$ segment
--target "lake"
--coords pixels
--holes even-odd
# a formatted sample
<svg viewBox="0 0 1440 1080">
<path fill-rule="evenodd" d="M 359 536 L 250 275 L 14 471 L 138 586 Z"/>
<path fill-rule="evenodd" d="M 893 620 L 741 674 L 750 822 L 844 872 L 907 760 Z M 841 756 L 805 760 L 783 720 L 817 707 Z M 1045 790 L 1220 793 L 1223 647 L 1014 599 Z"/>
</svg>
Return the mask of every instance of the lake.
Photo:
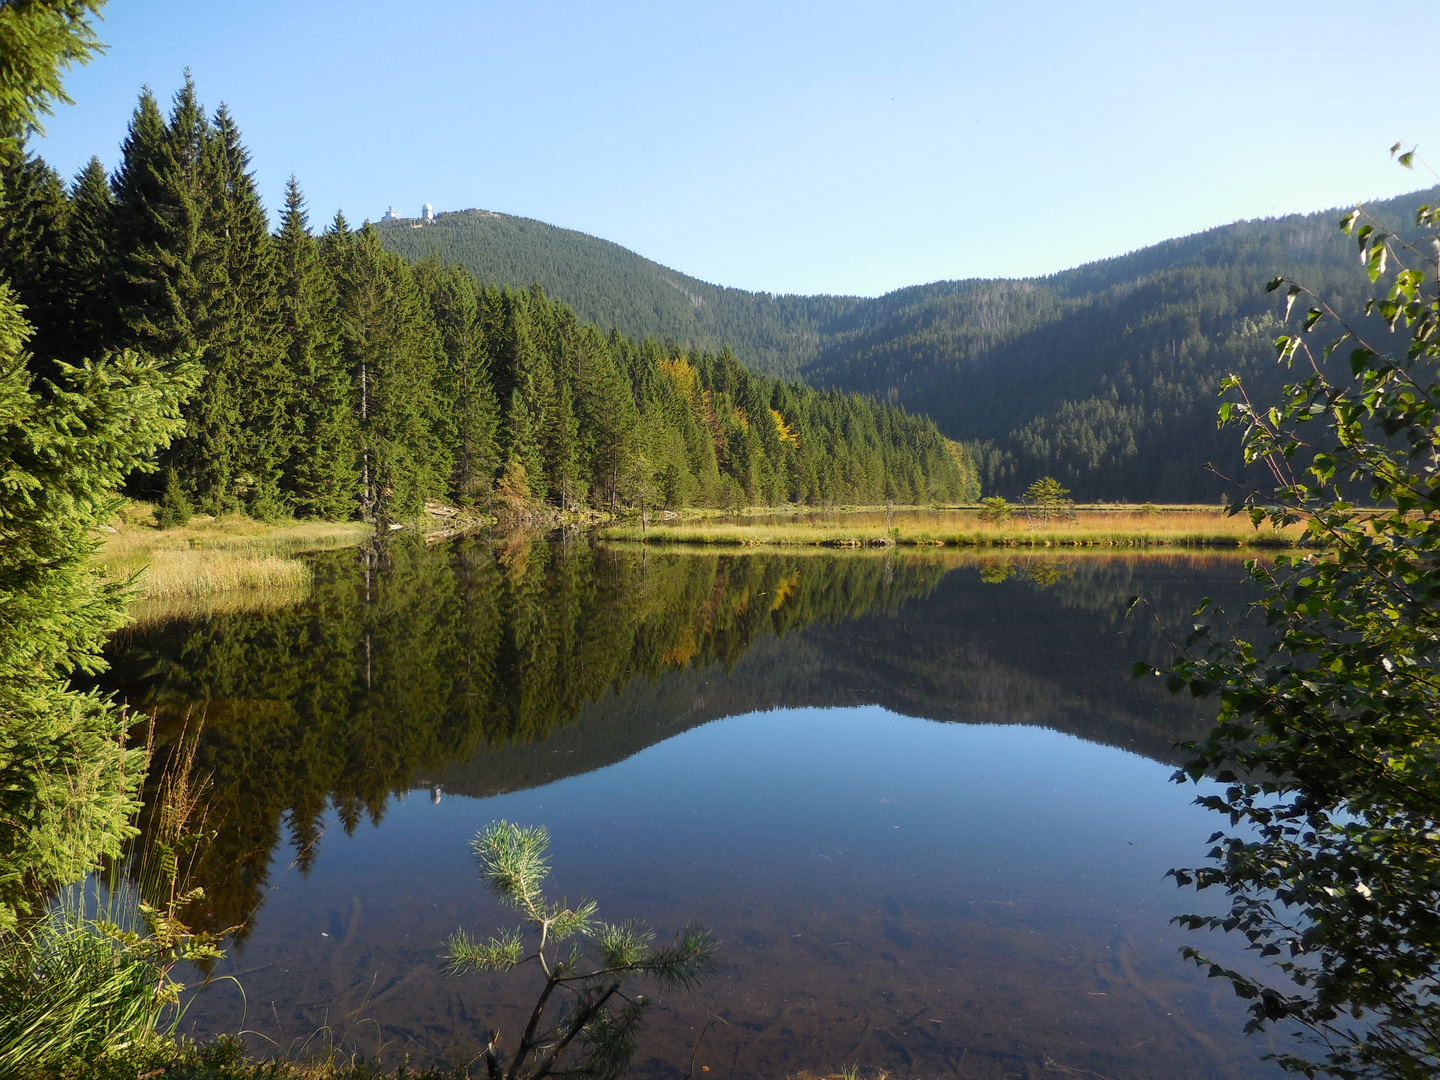
<svg viewBox="0 0 1440 1080">
<path fill-rule="evenodd" d="M 539 985 L 530 973 L 444 977 L 439 953 L 457 926 L 484 934 L 517 921 L 480 887 L 467 841 L 495 818 L 549 827 L 556 895 L 595 898 L 605 919 L 645 918 L 665 937 L 696 918 L 723 941 L 721 967 L 694 990 L 659 995 L 644 1024 L 633 1075 L 742 1077 L 834 1072 L 850 1062 L 895 1076 L 1260 1077 L 1280 1074 L 1259 1060 L 1272 1044 L 1242 1035 L 1243 1010 L 1228 987 L 1182 962 L 1172 916 L 1224 901 L 1177 890 L 1164 871 L 1200 861 L 1217 821 L 1169 778 L 1183 757 L 1173 744 L 1208 730 L 1206 708 L 1129 674 L 1136 659 L 1165 660 L 1167 635 L 1205 595 L 1239 614 L 1249 593 L 1235 557 L 973 556 L 946 550 L 683 555 L 524 538 L 427 547 L 413 542 L 318 557 L 311 600 L 283 610 L 181 617 L 134 627 L 114 638 L 108 684 L 151 716 L 162 752 L 199 730 L 198 772 L 210 778 L 213 842 L 195 872 L 208 897 L 197 922 L 235 930 L 217 975 L 235 974 L 245 994 L 220 981 L 196 997 L 185 1022 L 196 1035 L 243 1030 L 254 1049 L 293 1055 L 336 1047 L 418 1064 L 467 1062 L 493 1026 L 515 1038 Z M 1152 608 L 1124 617 L 1130 594 L 1149 596 Z M 1197 942 L 1235 962 L 1234 942 Z"/>
</svg>

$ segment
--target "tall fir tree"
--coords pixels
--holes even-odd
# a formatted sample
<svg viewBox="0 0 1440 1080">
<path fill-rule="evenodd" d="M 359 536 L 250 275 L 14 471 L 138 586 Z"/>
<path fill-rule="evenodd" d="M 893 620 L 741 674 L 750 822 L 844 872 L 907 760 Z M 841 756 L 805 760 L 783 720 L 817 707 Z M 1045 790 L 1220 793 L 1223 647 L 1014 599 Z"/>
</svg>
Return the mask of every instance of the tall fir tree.
<svg viewBox="0 0 1440 1080">
<path fill-rule="evenodd" d="M 592 328 L 582 338 L 580 347 L 583 359 L 578 368 L 575 406 L 581 434 L 581 442 L 589 459 L 596 504 L 612 511 L 618 509 L 620 478 L 629 471 L 629 459 L 636 450 L 638 415 L 628 381 L 617 366 L 612 346 L 619 338 L 614 334 L 608 342 Z"/>
<path fill-rule="evenodd" d="M 582 469 L 572 391 L 568 381 L 561 379 L 555 407 L 548 432 L 548 473 L 547 482 L 561 510 L 583 508 L 587 484 Z"/>
<path fill-rule="evenodd" d="M 219 245 L 227 288 L 214 309 L 215 328 L 214 369 L 224 373 L 232 388 L 237 429 L 234 492 L 252 516 L 272 518 L 289 510 L 282 473 L 293 452 L 294 434 L 290 416 L 294 385 L 280 324 L 274 260 L 266 215 L 248 167 L 250 158 L 228 109 L 222 104 L 215 116 L 211 155 L 213 159 L 212 199 L 207 227 Z"/>
<path fill-rule="evenodd" d="M 0 215 L 0 279 L 8 280 L 34 332 L 30 347 L 32 363 L 45 378 L 57 374 L 51 360 L 63 354 L 63 329 L 68 321 L 69 303 L 64 275 L 69 207 L 64 186 L 57 173 L 41 159 L 24 153 L 0 161 L 0 187 L 5 193 L 6 204 Z"/>
<path fill-rule="evenodd" d="M 72 182 L 70 193 L 70 210 L 64 272 L 69 303 L 62 357 L 73 363 L 85 358 L 97 358 L 116 343 L 116 326 L 111 295 L 110 247 L 114 221 L 114 197 L 109 178 L 99 159 L 93 156 Z"/>
<path fill-rule="evenodd" d="M 480 289 L 467 271 L 432 263 L 416 268 L 439 334 L 440 353 L 436 388 L 440 400 L 449 404 L 445 430 L 453 465 L 450 481 L 450 495 L 463 506 L 485 505 L 488 501 L 499 461 L 497 443 L 498 409 L 489 374 L 489 358 L 485 340 Z"/>
<path fill-rule="evenodd" d="M 114 279 L 121 342 L 165 358 L 192 356 L 202 365 L 202 383 L 185 406 L 186 432 L 172 447 L 166 463 L 176 469 L 187 494 L 204 509 L 216 514 L 238 506 L 234 482 L 241 467 L 239 391 L 219 318 L 227 306 L 226 252 L 214 228 L 220 218 L 217 205 L 224 188 L 224 165 L 213 129 L 201 106 L 189 73 L 166 123 L 150 91 L 143 92 L 123 148 L 122 162 L 116 176 Z"/>
<path fill-rule="evenodd" d="M 509 439 L 501 480 L 502 505 L 512 512 L 543 501 L 545 495 L 544 462 L 540 451 L 535 422 L 524 395 L 517 386 L 512 392 L 506 415 L 506 426 Z"/>
<path fill-rule="evenodd" d="M 335 284 L 322 262 L 319 247 L 311 233 L 303 196 L 293 174 L 287 185 L 285 209 L 275 241 L 278 330 L 283 339 L 293 392 L 288 396 L 289 456 L 284 466 L 282 485 L 287 498 L 298 515 L 330 519 L 348 519 L 358 506 L 357 429 L 351 382 L 341 351 Z"/>
<path fill-rule="evenodd" d="M 542 428 L 549 396 L 554 389 L 548 365 L 536 343 L 530 320 L 530 303 L 527 294 L 506 289 L 502 295 L 500 321 L 493 329 L 495 337 L 490 350 L 495 361 L 493 367 L 497 387 L 504 387 L 506 410 L 502 432 L 502 452 L 507 468 L 523 467 L 529 498 L 536 502 L 543 501 L 548 495 Z"/>
<path fill-rule="evenodd" d="M 322 245 L 339 293 L 339 324 L 343 353 L 357 389 L 362 518 L 385 524 L 420 512 L 426 499 L 444 497 L 451 466 L 449 451 L 439 437 L 440 413 L 435 391 L 438 341 L 410 264 L 383 249 L 373 228 L 367 226 L 352 234 L 339 216 Z"/>
</svg>

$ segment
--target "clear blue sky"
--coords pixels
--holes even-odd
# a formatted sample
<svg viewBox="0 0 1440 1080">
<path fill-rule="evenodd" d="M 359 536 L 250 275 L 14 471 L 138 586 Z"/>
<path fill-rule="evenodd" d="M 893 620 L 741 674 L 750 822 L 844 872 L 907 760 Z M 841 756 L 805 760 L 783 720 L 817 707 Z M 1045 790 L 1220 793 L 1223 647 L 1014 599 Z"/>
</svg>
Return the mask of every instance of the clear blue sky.
<svg viewBox="0 0 1440 1080">
<path fill-rule="evenodd" d="M 1153 0 L 1143 3 L 1019 2 L 753 3 L 437 0 L 110 0 L 99 31 L 111 50 L 66 82 L 76 106 L 59 108 L 39 149 L 67 177 L 95 153 L 111 168 L 142 83 L 168 101 L 189 65 L 208 107 L 227 101 L 243 130 L 268 207 L 275 208 L 289 173 L 297 174 L 320 224 L 341 207 L 353 222 L 378 217 L 393 203 L 401 213 L 479 207 L 532 217 L 611 239 L 674 268 L 717 283 L 771 291 L 873 293 L 940 278 L 1041 274 L 1243 217 L 1322 209 L 1429 185 L 1432 175 L 1404 173 L 1386 154 L 1397 139 L 1412 143 L 1440 170 L 1440 115 L 1426 52 L 1440 36 L 1440 3 Z"/>
</svg>

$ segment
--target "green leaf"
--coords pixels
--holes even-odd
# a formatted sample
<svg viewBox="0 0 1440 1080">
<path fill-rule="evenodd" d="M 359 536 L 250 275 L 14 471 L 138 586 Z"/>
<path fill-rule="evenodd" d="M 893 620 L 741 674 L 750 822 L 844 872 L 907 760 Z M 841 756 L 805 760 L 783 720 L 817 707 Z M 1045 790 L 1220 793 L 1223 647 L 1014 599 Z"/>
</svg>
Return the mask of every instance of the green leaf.
<svg viewBox="0 0 1440 1080">
<path fill-rule="evenodd" d="M 1295 301 L 1302 291 L 1301 287 L 1297 285 L 1292 285 L 1287 292 L 1286 302 L 1284 308 L 1283 320 L 1288 320 Z"/>
<path fill-rule="evenodd" d="M 1377 281 L 1384 272 L 1387 264 L 1388 252 L 1386 244 L 1382 242 L 1377 242 L 1371 246 L 1366 264 L 1366 270 L 1371 282 Z"/>
</svg>

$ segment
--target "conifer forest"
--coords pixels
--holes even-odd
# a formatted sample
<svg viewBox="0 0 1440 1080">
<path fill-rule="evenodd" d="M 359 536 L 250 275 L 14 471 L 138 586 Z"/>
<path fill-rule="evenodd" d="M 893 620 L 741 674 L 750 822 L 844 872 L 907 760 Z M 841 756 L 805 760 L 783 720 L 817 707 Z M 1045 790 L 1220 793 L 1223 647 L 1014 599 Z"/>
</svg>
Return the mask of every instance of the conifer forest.
<svg viewBox="0 0 1440 1080">
<path fill-rule="evenodd" d="M 139 99 L 113 178 L 95 159 L 68 185 L 38 157 L 23 156 L 7 165 L 8 213 L 0 233 L 0 267 L 37 330 L 28 347 L 44 375 L 47 358 L 73 362 L 125 347 L 199 366 L 200 385 L 184 406 L 185 431 L 160 458 L 161 472 L 146 491 L 158 496 L 173 475 L 172 495 L 209 514 L 240 510 L 261 518 L 294 515 L 387 522 L 413 518 L 429 500 L 466 507 L 737 508 L 747 505 L 962 501 L 975 495 L 975 475 L 963 450 L 923 418 L 851 393 L 823 392 L 748 371 L 727 348 L 707 353 L 584 323 L 537 287 L 498 287 L 434 256 L 413 262 L 386 251 L 369 224 L 355 228 L 340 214 L 315 237 L 299 185 L 292 179 L 273 233 L 255 186 L 236 119 L 224 108 L 208 114 L 188 79 L 166 114 L 149 91 Z"/>
</svg>

